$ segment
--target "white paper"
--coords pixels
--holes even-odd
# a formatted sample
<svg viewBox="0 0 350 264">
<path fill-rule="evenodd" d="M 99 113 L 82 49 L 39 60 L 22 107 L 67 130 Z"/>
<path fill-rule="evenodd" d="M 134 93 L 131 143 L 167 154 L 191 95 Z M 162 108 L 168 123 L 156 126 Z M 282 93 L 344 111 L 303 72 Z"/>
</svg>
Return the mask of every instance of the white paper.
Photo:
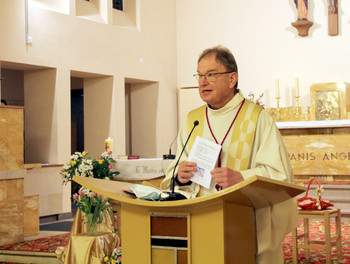
<svg viewBox="0 0 350 264">
<path fill-rule="evenodd" d="M 214 169 L 221 149 L 221 146 L 215 143 L 201 137 L 197 136 L 194 143 L 190 153 L 188 157 L 188 161 L 197 163 L 197 170 L 194 175 L 191 181 L 201 185 L 206 188 L 209 188 L 211 181 L 212 177 L 211 176 L 210 171 Z"/>
</svg>

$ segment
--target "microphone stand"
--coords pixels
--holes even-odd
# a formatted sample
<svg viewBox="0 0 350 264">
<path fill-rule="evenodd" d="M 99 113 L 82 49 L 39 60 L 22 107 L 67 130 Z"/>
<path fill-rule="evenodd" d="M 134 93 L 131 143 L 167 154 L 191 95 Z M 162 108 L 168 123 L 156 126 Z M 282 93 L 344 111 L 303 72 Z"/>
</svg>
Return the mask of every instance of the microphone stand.
<svg viewBox="0 0 350 264">
<path fill-rule="evenodd" d="M 177 134 L 170 145 L 169 150 L 169 154 L 164 154 L 163 156 L 163 160 L 171 159 L 175 159 L 176 156 L 175 155 L 171 153 L 171 148 L 177 137 Z"/>
<path fill-rule="evenodd" d="M 179 162 L 182 155 L 191 136 L 194 129 L 199 123 L 197 120 L 195 122 L 194 120 L 194 125 L 188 137 L 183 148 L 175 165 L 173 171 L 173 173 L 170 184 L 170 192 L 166 192 L 161 194 L 160 202 L 161 201 L 171 201 L 187 199 L 186 196 L 182 195 L 181 193 L 177 193 L 174 191 L 175 185 L 175 172 Z M 162 197 L 162 194 L 166 194 L 166 197 Z"/>
</svg>

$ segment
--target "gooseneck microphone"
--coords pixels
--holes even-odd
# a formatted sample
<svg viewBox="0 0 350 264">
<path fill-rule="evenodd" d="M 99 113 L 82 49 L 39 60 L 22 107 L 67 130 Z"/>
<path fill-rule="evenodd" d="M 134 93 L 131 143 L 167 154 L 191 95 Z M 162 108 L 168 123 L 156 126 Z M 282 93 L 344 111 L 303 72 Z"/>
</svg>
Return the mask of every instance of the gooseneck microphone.
<svg viewBox="0 0 350 264">
<path fill-rule="evenodd" d="M 187 199 L 185 196 L 180 193 L 177 193 L 174 191 L 175 187 L 175 172 L 181 157 L 183 153 L 190 138 L 195 127 L 198 126 L 199 122 L 197 119 L 196 121 L 194 121 L 192 130 L 191 131 L 187 138 L 187 139 L 184 145 L 180 154 L 174 167 L 172 177 L 170 183 L 170 191 L 168 192 L 162 193 L 161 196 L 160 201 L 171 201 L 178 200 Z"/>
<path fill-rule="evenodd" d="M 171 153 L 171 149 L 173 144 L 175 141 L 177 137 L 177 134 L 171 143 L 169 149 L 169 154 L 164 154 L 163 157 L 164 160 L 169 159 L 175 159 L 176 156 L 175 155 Z"/>
</svg>

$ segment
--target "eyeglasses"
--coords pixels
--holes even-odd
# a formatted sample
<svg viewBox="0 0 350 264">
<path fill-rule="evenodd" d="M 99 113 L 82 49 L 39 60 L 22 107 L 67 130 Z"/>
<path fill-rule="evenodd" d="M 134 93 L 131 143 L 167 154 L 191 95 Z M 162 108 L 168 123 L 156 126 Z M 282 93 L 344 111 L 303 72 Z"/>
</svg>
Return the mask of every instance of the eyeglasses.
<svg viewBox="0 0 350 264">
<path fill-rule="evenodd" d="M 193 75 L 198 81 L 204 77 L 208 82 L 212 82 L 216 80 L 216 75 L 225 74 L 234 72 L 235 71 L 231 71 L 227 72 L 213 73 L 208 73 L 204 75 L 202 74 L 195 74 Z"/>
</svg>

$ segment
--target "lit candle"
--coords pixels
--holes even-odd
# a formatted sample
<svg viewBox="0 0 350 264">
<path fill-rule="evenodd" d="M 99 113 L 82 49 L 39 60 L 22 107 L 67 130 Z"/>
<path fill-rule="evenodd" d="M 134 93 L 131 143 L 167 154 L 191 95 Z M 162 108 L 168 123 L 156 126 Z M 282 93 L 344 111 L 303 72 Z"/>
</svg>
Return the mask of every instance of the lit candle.
<svg viewBox="0 0 350 264">
<path fill-rule="evenodd" d="M 298 76 L 296 76 L 295 81 L 296 96 L 297 97 L 299 97 L 299 80 Z"/>
<path fill-rule="evenodd" d="M 277 76 L 275 79 L 276 96 L 278 99 L 280 97 L 279 84 L 279 80 Z"/>
<path fill-rule="evenodd" d="M 106 152 L 113 151 L 113 141 L 109 136 L 108 139 L 105 140 L 105 148 Z"/>
</svg>

